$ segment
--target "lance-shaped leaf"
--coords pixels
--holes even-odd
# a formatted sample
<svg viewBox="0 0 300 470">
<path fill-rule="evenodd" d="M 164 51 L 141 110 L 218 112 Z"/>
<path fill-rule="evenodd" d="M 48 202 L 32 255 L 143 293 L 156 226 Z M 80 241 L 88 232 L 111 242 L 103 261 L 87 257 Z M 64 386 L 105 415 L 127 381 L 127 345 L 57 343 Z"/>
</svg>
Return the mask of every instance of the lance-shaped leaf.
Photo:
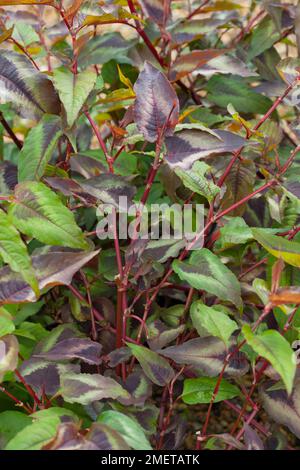
<svg viewBox="0 0 300 470">
<path fill-rule="evenodd" d="M 293 241 L 288 240 L 283 237 L 276 236 L 269 233 L 263 229 L 258 229 L 256 228 L 252 230 L 253 237 L 270 253 L 277 258 L 281 258 L 287 263 L 291 265 L 296 267 L 300 267 L 300 243 Z"/>
<path fill-rule="evenodd" d="M 57 144 L 59 138 L 62 134 L 61 124 L 60 126 L 61 119 L 57 116 L 45 115 L 39 124 L 33 128 L 31 130 L 27 136 L 19 156 L 18 165 L 18 181 L 20 182 L 28 180 L 40 180 L 44 173 L 47 163 L 49 162 Z"/>
<path fill-rule="evenodd" d="M 62 361 L 75 359 L 79 359 L 88 364 L 101 364 L 100 354 L 102 347 L 100 344 L 88 338 L 69 338 L 61 341 L 54 345 L 51 349 L 44 353 L 33 354 L 33 357 L 47 360 L 48 361 Z"/>
<path fill-rule="evenodd" d="M 93 88 L 95 84 L 97 76 L 95 71 L 86 70 L 75 75 L 71 71 L 66 68 L 59 68 L 54 71 L 53 78 L 54 84 L 58 92 L 65 109 L 67 116 L 67 121 L 69 126 L 72 127 L 81 109 Z"/>
<path fill-rule="evenodd" d="M 10 267 L 15 272 L 21 274 L 23 278 L 33 289 L 38 294 L 38 285 L 27 248 L 20 235 L 8 216 L 4 211 L 0 209 L 0 256 Z"/>
<path fill-rule="evenodd" d="M 235 305 L 240 309 L 242 308 L 241 290 L 240 285 L 236 277 L 222 262 L 218 257 L 207 249 L 204 248 L 193 252 L 188 262 L 176 260 L 173 263 L 173 270 L 177 273 L 181 280 L 188 282 L 190 286 L 207 292 L 218 297 L 219 299 L 229 301 Z"/>
<path fill-rule="evenodd" d="M 77 374 L 67 373 L 61 375 L 61 388 L 60 392 L 66 402 L 73 403 L 79 403 L 85 405 L 107 398 L 115 399 L 121 401 L 130 397 L 129 393 L 119 384 L 114 379 L 98 374 Z"/>
<path fill-rule="evenodd" d="M 57 93 L 55 91 L 52 82 L 48 79 L 46 75 L 37 70 L 26 56 L 9 51 L 0 51 L 0 98 L 6 102 L 10 101 L 20 112 L 26 118 L 30 117 L 34 118 L 41 117 L 43 113 L 56 114 L 60 113 L 60 104 Z"/>
<path fill-rule="evenodd" d="M 184 382 L 184 386 L 182 394 L 182 400 L 187 404 L 191 405 L 203 403 L 210 403 L 218 380 L 217 378 L 207 377 L 200 377 L 202 378 L 186 379 Z M 222 379 L 216 396 L 214 402 L 215 403 L 225 400 L 232 399 L 240 394 L 239 388 L 233 385 L 226 380 Z"/>
<path fill-rule="evenodd" d="M 109 410 L 101 413 L 97 420 L 99 422 L 105 424 L 111 428 L 116 430 L 123 438 L 130 447 L 135 450 L 151 450 L 152 448 L 148 440 L 145 435 L 145 432 L 138 422 L 134 419 L 118 411 L 113 410 Z"/>
<path fill-rule="evenodd" d="M 18 341 L 15 336 L 11 335 L 5 335 L 0 340 L 0 384 L 4 376 L 7 371 L 12 371 L 16 369 L 18 363 L 18 359 L 19 347 Z"/>
<path fill-rule="evenodd" d="M 247 342 L 255 352 L 269 361 L 273 367 L 281 377 L 289 394 L 292 392 L 293 385 L 296 369 L 296 360 L 294 352 L 287 340 L 276 330 L 267 330 L 260 334 L 254 334 L 249 325 L 245 324 L 242 330 L 244 336 Z"/>
<path fill-rule="evenodd" d="M 227 51 L 224 49 L 209 49 L 207 50 L 195 50 L 187 54 L 182 55 L 177 58 L 174 63 L 171 70 L 171 79 L 178 80 L 192 72 L 199 67 L 201 67 L 214 58 L 219 56 Z"/>
<path fill-rule="evenodd" d="M 120 204 L 119 198 L 122 196 L 126 197 L 129 205 L 136 191 L 135 187 L 128 182 L 125 178 L 118 175 L 113 174 L 109 173 L 103 173 L 96 177 L 80 182 L 80 186 L 82 187 L 84 191 L 104 203 L 112 204 L 119 208 Z"/>
<path fill-rule="evenodd" d="M 236 350 L 236 346 L 233 341 L 228 350 L 223 341 L 215 337 L 207 337 L 205 338 L 196 338 L 188 341 L 180 345 L 168 347 L 159 351 L 160 354 L 169 358 L 176 362 L 178 364 L 184 364 L 193 366 L 200 369 L 204 374 L 213 377 L 217 376 L 221 371 L 223 367 L 225 359 L 229 352 Z M 246 357 L 242 352 L 237 352 L 230 360 L 227 368 L 226 369 L 226 375 L 233 376 L 241 376 L 248 372 L 248 362 Z"/>
<path fill-rule="evenodd" d="M 199 161 L 194 163 L 192 169 L 188 170 L 185 170 L 179 167 L 175 167 L 175 172 L 177 176 L 181 179 L 185 187 L 196 193 L 206 197 L 208 201 L 212 201 L 220 191 L 220 188 L 213 183 L 213 181 L 209 180 L 205 175 L 210 168 L 211 167 L 204 162 Z"/>
<path fill-rule="evenodd" d="M 227 131 L 213 129 L 213 130 L 184 129 L 175 133 L 174 136 L 166 138 L 166 145 L 167 149 L 166 160 L 171 167 L 180 167 L 184 169 L 189 169 L 196 160 L 202 159 L 214 154 L 222 154 L 235 151 L 244 145 L 245 141 L 242 137 Z"/>
<path fill-rule="evenodd" d="M 69 285 L 75 273 L 93 258 L 100 251 L 94 251 L 89 253 L 83 252 L 65 251 L 62 249 L 54 249 L 47 253 L 32 256 L 32 264 L 39 286 L 40 290 L 57 285 Z M 16 274 L 8 267 L 5 267 L 0 270 L 0 304 L 4 304 L 26 302 L 32 302 L 36 301 L 36 296 L 33 290 L 24 280 L 21 276 Z"/>
<path fill-rule="evenodd" d="M 298 377 L 295 382 L 291 395 L 288 395 L 286 390 L 278 384 L 274 382 L 268 382 L 262 387 L 260 391 L 263 403 L 263 406 L 267 413 L 278 423 L 288 427 L 293 434 L 300 438 L 300 378 Z"/>
<path fill-rule="evenodd" d="M 134 119 L 140 132 L 144 135 L 144 138 L 150 142 L 155 142 L 162 131 L 164 131 L 164 135 L 169 136 L 173 134 L 174 128 L 178 121 L 179 105 L 177 96 L 173 88 L 163 73 L 146 61 L 144 68 L 140 74 L 134 86 L 134 90 L 136 94 L 136 99 L 134 105 Z"/>
<path fill-rule="evenodd" d="M 163 386 L 169 383 L 174 377 L 174 372 L 169 363 L 157 353 L 150 350 L 142 346 L 136 345 L 131 343 L 127 343 L 127 346 L 131 349 L 132 353 L 138 361 L 147 377 L 154 383 L 160 386 Z"/>
<path fill-rule="evenodd" d="M 236 322 L 230 319 L 228 315 L 224 313 L 219 309 L 211 307 L 205 306 L 201 301 L 197 301 L 192 304 L 190 312 L 191 318 L 194 326 L 197 330 L 200 336 L 203 330 L 211 335 L 217 337 L 224 341 L 225 345 L 229 344 L 229 339 L 234 331 L 238 329 L 238 326 Z"/>
<path fill-rule="evenodd" d="M 223 56 L 212 58 L 208 63 L 199 66 L 195 72 L 196 74 L 200 74 L 206 76 L 211 76 L 218 73 L 221 74 L 228 74 L 237 75 L 243 77 L 255 76 L 259 75 L 255 72 L 250 70 L 240 59 L 226 55 L 221 55 Z"/>
<path fill-rule="evenodd" d="M 42 242 L 49 245 L 67 246 L 73 248 L 86 249 L 88 245 L 84 238 L 80 228 L 76 224 L 74 216 L 70 210 L 62 204 L 60 197 L 52 191 L 45 185 L 39 182 L 24 182 L 17 185 L 15 189 L 15 201 L 10 208 L 10 214 L 14 224 L 21 232 Z"/>
</svg>

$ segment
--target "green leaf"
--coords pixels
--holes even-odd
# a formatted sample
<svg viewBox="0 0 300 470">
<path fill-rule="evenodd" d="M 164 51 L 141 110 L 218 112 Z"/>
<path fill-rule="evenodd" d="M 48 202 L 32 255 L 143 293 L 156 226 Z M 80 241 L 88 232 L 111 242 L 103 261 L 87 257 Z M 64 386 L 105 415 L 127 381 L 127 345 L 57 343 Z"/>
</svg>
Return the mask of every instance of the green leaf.
<svg viewBox="0 0 300 470">
<path fill-rule="evenodd" d="M 3 449 L 8 442 L 19 432 L 26 427 L 31 424 L 32 421 L 30 417 L 25 414 L 18 411 L 12 411 L 8 410 L 0 413 L 0 449 Z"/>
<path fill-rule="evenodd" d="M 210 403 L 218 380 L 218 378 L 204 377 L 200 377 L 202 378 L 188 379 L 184 380 L 184 386 L 182 395 L 182 399 L 186 404 L 191 405 L 205 403 Z M 219 389 L 214 401 L 215 403 L 231 399 L 239 395 L 240 393 L 239 389 L 224 379 L 222 379 Z"/>
<path fill-rule="evenodd" d="M 194 251 L 191 256 L 189 262 L 183 262 L 176 259 L 173 263 L 173 270 L 177 273 L 181 280 L 188 282 L 191 286 L 197 289 L 203 290 L 217 297 L 222 300 L 230 301 L 240 309 L 242 308 L 241 290 L 239 282 L 235 276 L 222 262 L 218 257 L 207 249 L 204 248 L 198 251 Z"/>
<path fill-rule="evenodd" d="M 208 95 L 207 98 L 218 106 L 228 109 L 227 107 L 230 102 L 238 112 L 243 113 L 265 114 L 272 105 L 272 101 L 268 98 L 256 92 L 240 78 L 219 75 L 215 75 L 208 81 L 207 86 Z"/>
<path fill-rule="evenodd" d="M 15 330 L 15 325 L 9 312 L 2 307 L 0 307 L 0 338 L 3 336 L 10 334 Z"/>
<path fill-rule="evenodd" d="M 96 75 L 95 71 L 86 70 L 74 75 L 69 69 L 60 67 L 53 72 L 53 78 L 54 84 L 58 92 L 67 114 L 67 121 L 69 126 L 72 127 L 81 109 L 93 88 L 96 82 L 97 75 Z"/>
<path fill-rule="evenodd" d="M 74 216 L 70 210 L 64 206 L 57 194 L 53 192 L 45 185 L 39 182 L 25 182 L 19 184 L 15 189 L 15 201 L 10 208 L 10 215 L 14 224 L 21 232 L 42 242 L 49 245 L 67 246 L 73 248 L 85 249 L 89 246 L 84 237 L 80 229 L 76 224 Z"/>
<path fill-rule="evenodd" d="M 268 330 L 256 336 L 252 331 L 249 325 L 244 325 L 242 329 L 243 334 L 247 342 L 257 354 L 268 360 L 281 377 L 289 394 L 291 393 L 296 370 L 296 360 L 294 352 L 285 338 L 276 330 Z"/>
<path fill-rule="evenodd" d="M 238 244 L 244 244 L 253 238 L 251 230 L 246 223 L 243 218 L 239 217 L 231 217 L 224 226 L 220 228 L 220 237 L 217 243 L 218 248 L 222 250 L 226 249 Z"/>
<path fill-rule="evenodd" d="M 147 438 L 146 438 L 144 430 L 138 422 L 132 418 L 120 412 L 112 410 L 102 412 L 97 419 L 98 422 L 103 423 L 120 433 L 123 438 L 130 447 L 135 450 L 151 450 L 152 448 Z"/>
<path fill-rule="evenodd" d="M 194 164 L 191 170 L 185 170 L 180 168 L 176 168 L 175 172 L 182 181 L 185 186 L 192 191 L 203 196 L 207 198 L 208 201 L 212 201 L 215 197 L 220 191 L 220 188 L 205 176 L 205 174 L 210 168 L 210 166 L 203 162 L 198 161 L 194 163 Z"/>
<path fill-rule="evenodd" d="M 283 237 L 276 236 L 269 233 L 263 229 L 256 229 L 256 228 L 252 230 L 253 237 L 270 253 L 277 258 L 281 258 L 287 263 L 291 265 L 296 267 L 300 267 L 300 243 L 293 241 L 288 240 Z"/>
<path fill-rule="evenodd" d="M 205 306 L 201 301 L 197 301 L 192 304 L 190 313 L 192 321 L 194 326 L 197 330 L 201 337 L 201 329 L 203 328 L 211 335 L 220 338 L 227 346 L 229 343 L 229 339 L 234 331 L 238 329 L 238 326 L 235 321 L 231 320 L 228 315 L 224 313 L 216 308 Z"/>
<path fill-rule="evenodd" d="M 5 450 L 39 450 L 45 445 L 52 440 L 56 433 L 57 427 L 59 426 L 60 422 L 59 418 L 55 416 L 51 417 L 48 417 L 34 422 L 17 433 L 8 443 L 5 448 Z"/>
<path fill-rule="evenodd" d="M 18 181 L 20 182 L 28 180 L 40 180 L 44 173 L 48 162 L 49 162 L 57 144 L 59 138 L 62 134 L 60 123 L 61 121 L 60 117 L 48 115 L 44 115 L 44 116 L 38 125 L 31 129 L 25 140 L 24 144 L 19 156 L 18 165 Z"/>
<path fill-rule="evenodd" d="M 280 32 L 277 31 L 275 24 L 270 17 L 267 17 L 262 20 L 254 30 L 251 36 L 250 44 L 247 53 L 247 61 L 249 62 L 255 57 L 261 54 L 272 46 L 280 37 Z"/>
<path fill-rule="evenodd" d="M 39 42 L 41 40 L 40 39 L 37 33 L 31 25 L 24 22 L 16 21 L 13 32 L 12 37 L 24 46 L 25 48 L 31 44 L 35 42 Z"/>
<path fill-rule="evenodd" d="M 163 358 L 156 353 L 142 346 L 137 345 L 132 343 L 127 343 L 127 346 L 131 349 L 132 353 L 136 358 L 140 364 L 144 372 L 149 379 L 154 383 L 160 386 L 163 386 L 169 383 L 174 377 L 174 372 L 167 360 Z"/>
<path fill-rule="evenodd" d="M 37 294 L 39 291 L 37 281 L 32 266 L 30 257 L 28 253 L 27 248 L 20 235 L 8 216 L 4 211 L 0 209 L 0 255 L 4 261 L 4 262 L 8 264 L 14 272 L 21 274 L 24 279 L 33 289 Z"/>
</svg>

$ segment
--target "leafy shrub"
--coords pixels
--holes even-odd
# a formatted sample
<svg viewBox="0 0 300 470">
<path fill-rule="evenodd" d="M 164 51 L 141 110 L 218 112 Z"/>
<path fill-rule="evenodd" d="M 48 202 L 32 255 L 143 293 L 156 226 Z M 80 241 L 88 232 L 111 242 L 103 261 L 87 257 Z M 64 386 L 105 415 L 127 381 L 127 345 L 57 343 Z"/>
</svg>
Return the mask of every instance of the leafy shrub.
<svg viewBox="0 0 300 470">
<path fill-rule="evenodd" d="M 274 449 L 299 448 L 300 429 L 299 410 L 300 383 L 296 353 L 300 331 L 299 288 L 300 247 L 299 220 L 300 209 L 298 99 L 299 60 L 295 58 L 300 47 L 299 10 L 294 4 L 250 1 L 246 2 L 140 0 L 135 2 L 68 0 L 0 0 L 0 120 L 1 124 L 0 147 L 0 447 L 4 449 Z M 182 210 L 188 207 L 191 225 L 196 223 L 196 207 L 202 207 L 204 222 L 191 239 L 164 236 L 162 223 L 168 221 L 173 235 Z M 177 212 L 159 215 L 155 227 L 143 228 L 142 205 L 150 210 L 153 204 L 176 205 Z M 119 205 L 120 197 L 140 208 L 122 223 L 126 208 Z M 148 235 L 156 226 L 159 236 L 154 240 Z M 131 225 L 131 236 L 119 233 Z M 109 205 L 109 227 L 105 225 Z"/>
</svg>

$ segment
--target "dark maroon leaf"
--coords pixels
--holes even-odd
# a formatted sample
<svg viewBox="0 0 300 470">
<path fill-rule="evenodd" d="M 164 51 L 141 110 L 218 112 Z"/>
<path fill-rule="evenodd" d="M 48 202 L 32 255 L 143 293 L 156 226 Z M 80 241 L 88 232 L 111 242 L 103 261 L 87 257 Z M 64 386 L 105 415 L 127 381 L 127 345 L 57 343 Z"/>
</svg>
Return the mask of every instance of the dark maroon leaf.
<svg viewBox="0 0 300 470">
<path fill-rule="evenodd" d="M 135 84 L 134 89 L 136 94 L 136 98 L 134 106 L 134 119 L 140 131 L 149 142 L 155 142 L 162 131 L 167 136 L 172 136 L 174 128 L 178 121 L 179 105 L 177 95 L 169 82 L 162 72 L 161 72 L 151 64 L 146 62 L 143 70 L 140 74 Z"/>
</svg>

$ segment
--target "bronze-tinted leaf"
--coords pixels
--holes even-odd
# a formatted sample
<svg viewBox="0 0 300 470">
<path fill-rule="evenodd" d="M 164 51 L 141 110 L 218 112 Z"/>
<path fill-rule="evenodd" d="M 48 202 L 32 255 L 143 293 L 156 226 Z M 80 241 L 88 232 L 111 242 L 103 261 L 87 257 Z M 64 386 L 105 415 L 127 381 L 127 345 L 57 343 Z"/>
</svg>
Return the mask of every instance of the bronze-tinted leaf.
<svg viewBox="0 0 300 470">
<path fill-rule="evenodd" d="M 134 118 L 139 130 L 149 142 L 155 142 L 162 131 L 167 136 L 173 135 L 173 130 L 178 120 L 179 104 L 177 96 L 174 90 L 164 74 L 152 65 L 146 61 L 144 68 L 140 74 L 134 86 L 136 97 L 134 108 Z"/>
<path fill-rule="evenodd" d="M 291 304 L 300 305 L 300 288 L 295 286 L 291 286 L 289 287 L 284 287 L 280 288 L 275 292 L 270 294 L 269 298 L 270 302 L 274 305 L 278 305 Z"/>
</svg>

